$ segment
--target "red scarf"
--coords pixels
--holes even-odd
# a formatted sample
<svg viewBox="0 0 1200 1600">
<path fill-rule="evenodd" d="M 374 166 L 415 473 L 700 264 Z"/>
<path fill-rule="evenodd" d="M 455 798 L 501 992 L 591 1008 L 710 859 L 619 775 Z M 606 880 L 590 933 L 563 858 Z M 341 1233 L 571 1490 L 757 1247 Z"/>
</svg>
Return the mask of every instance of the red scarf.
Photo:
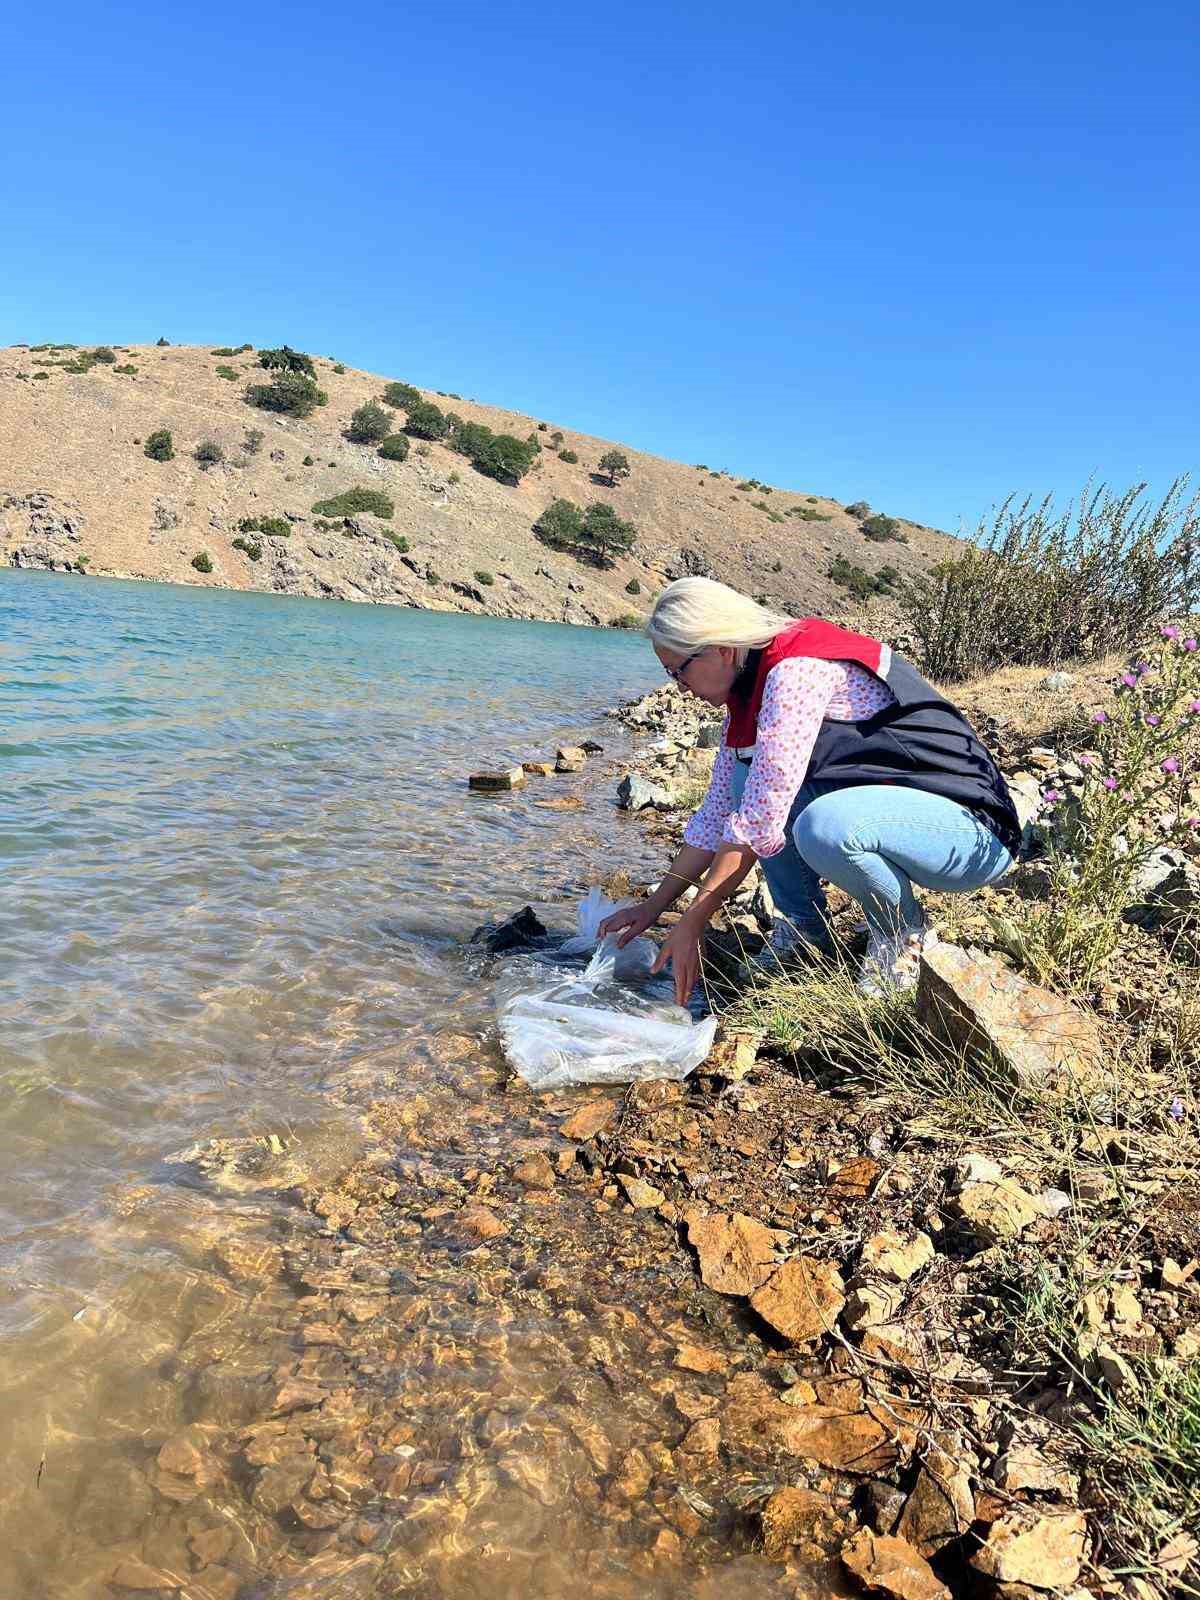
<svg viewBox="0 0 1200 1600">
<path fill-rule="evenodd" d="M 725 742 L 732 749 L 754 746 L 757 736 L 757 720 L 768 673 L 783 660 L 799 657 L 855 662 L 880 677 L 884 656 L 889 653 L 880 641 L 842 628 L 818 618 L 807 618 L 799 620 L 780 633 L 763 649 L 752 689 L 747 696 L 728 700 L 729 722 Z"/>
</svg>

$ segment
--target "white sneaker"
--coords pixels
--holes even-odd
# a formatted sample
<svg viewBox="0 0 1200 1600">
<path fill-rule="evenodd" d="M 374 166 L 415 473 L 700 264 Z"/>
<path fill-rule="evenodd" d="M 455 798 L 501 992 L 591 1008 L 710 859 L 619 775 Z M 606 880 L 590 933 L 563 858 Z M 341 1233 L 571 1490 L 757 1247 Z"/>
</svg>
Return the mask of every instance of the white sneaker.
<svg viewBox="0 0 1200 1600">
<path fill-rule="evenodd" d="M 886 936 L 872 932 L 869 936 L 867 950 L 856 986 L 859 992 L 869 998 L 882 998 L 911 990 L 917 985 L 921 954 L 939 941 L 935 931 L 923 929 L 903 929 Z"/>
</svg>

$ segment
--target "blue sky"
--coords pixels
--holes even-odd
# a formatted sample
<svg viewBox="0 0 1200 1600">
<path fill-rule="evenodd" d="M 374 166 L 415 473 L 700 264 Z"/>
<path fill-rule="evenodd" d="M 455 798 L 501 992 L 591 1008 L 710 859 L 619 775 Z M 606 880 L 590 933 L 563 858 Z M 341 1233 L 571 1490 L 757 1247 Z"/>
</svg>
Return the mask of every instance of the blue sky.
<svg viewBox="0 0 1200 1600">
<path fill-rule="evenodd" d="M 1181 3 L 828 4 L 533 6 L 328 7 L 301 0 L 185 8 L 61 4 L 10 16 L 0 139 L 6 230 L 0 274 L 0 341 L 288 343 L 377 371 L 516 409 L 656 452 L 958 528 L 1011 491 L 1075 493 L 1088 475 L 1157 484 L 1196 466 L 1199 12 Z"/>
</svg>

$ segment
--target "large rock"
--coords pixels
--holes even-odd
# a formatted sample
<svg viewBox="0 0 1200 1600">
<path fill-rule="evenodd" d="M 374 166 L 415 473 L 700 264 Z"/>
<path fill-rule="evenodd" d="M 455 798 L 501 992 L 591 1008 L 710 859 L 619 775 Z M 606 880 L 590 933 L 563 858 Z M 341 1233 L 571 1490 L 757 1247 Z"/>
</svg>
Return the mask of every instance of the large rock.
<svg viewBox="0 0 1200 1600">
<path fill-rule="evenodd" d="M 935 1257 L 934 1247 L 928 1235 L 922 1232 L 908 1238 L 894 1231 L 885 1230 L 865 1240 L 859 1263 L 864 1270 L 871 1270 L 894 1282 L 904 1283 Z"/>
<path fill-rule="evenodd" d="M 559 1131 L 566 1138 L 583 1143 L 591 1140 L 599 1133 L 610 1127 L 615 1120 L 618 1108 L 616 1101 L 594 1100 L 583 1105 L 562 1124 Z"/>
<path fill-rule="evenodd" d="M 1011 1179 L 1001 1179 L 994 1182 L 966 1183 L 951 1203 L 953 1210 L 985 1244 L 992 1245 L 1017 1237 L 1030 1224 L 1046 1215 L 1044 1204 Z"/>
<path fill-rule="evenodd" d="M 825 1555 L 836 1537 L 837 1529 L 844 1526 L 833 1507 L 828 1496 L 811 1489 L 789 1485 L 777 1489 L 764 1504 L 760 1514 L 763 1551 L 770 1559 L 783 1560 L 792 1550 L 799 1561 L 817 1561 Z"/>
<path fill-rule="evenodd" d="M 660 786 L 652 784 L 638 774 L 626 773 L 619 782 L 617 792 L 618 804 L 622 809 L 636 811 L 650 807 L 663 810 L 670 809 L 672 802 L 671 794 Z"/>
<path fill-rule="evenodd" d="M 1094 1082 L 1103 1073 L 1104 1047 L 1096 1022 L 1061 996 L 1032 984 L 991 957 L 971 954 L 953 944 L 936 944 L 922 954 L 917 994 L 917 1013 L 924 1025 L 955 1049 L 980 1058 L 1022 1088 L 1058 1093 Z"/>
<path fill-rule="evenodd" d="M 979 1572 L 1001 1583 L 1024 1583 L 1039 1589 L 1055 1589 L 1073 1584 L 1079 1576 L 1084 1554 L 1086 1527 L 1085 1515 L 1076 1511 L 1040 1515 L 1014 1507 L 991 1526 L 986 1544 L 971 1558 L 971 1563 Z"/>
<path fill-rule="evenodd" d="M 974 1501 L 969 1474 L 961 1463 L 942 1451 L 931 1450 L 924 1462 L 895 1529 L 896 1535 L 906 1540 L 924 1556 L 929 1557 L 966 1532 L 974 1517 Z"/>
<path fill-rule="evenodd" d="M 744 1373 L 732 1379 L 726 1391 L 726 1404 L 721 1413 L 722 1437 L 727 1449 L 753 1457 L 781 1454 L 799 1457 L 832 1469 L 870 1475 L 889 1473 L 912 1453 L 919 1417 L 908 1418 L 904 1405 L 894 1401 L 885 1406 L 864 1398 L 860 1386 L 851 1382 L 840 1400 L 830 1396 L 830 1403 L 788 1404 L 757 1374 Z"/>
<path fill-rule="evenodd" d="M 506 792 L 515 790 L 524 786 L 526 782 L 526 773 L 520 765 L 505 769 L 480 771 L 470 775 L 468 782 L 470 789 L 485 792 Z"/>
<path fill-rule="evenodd" d="M 762 1286 L 775 1268 L 775 1233 L 752 1218 L 739 1213 L 702 1215 L 693 1211 L 687 1220 L 689 1242 L 698 1254 L 701 1280 L 710 1288 L 725 1294 L 751 1296 Z"/>
<path fill-rule="evenodd" d="M 951 1600 L 950 1592 L 935 1575 L 926 1560 L 902 1538 L 877 1534 L 864 1527 L 842 1549 L 841 1558 L 844 1565 L 869 1591 L 893 1597 L 897 1600 Z"/>
<path fill-rule="evenodd" d="M 783 1263 L 751 1297 L 751 1305 L 764 1320 L 794 1344 L 818 1339 L 833 1329 L 845 1303 L 844 1283 L 835 1266 L 831 1262 L 801 1257 Z"/>
</svg>

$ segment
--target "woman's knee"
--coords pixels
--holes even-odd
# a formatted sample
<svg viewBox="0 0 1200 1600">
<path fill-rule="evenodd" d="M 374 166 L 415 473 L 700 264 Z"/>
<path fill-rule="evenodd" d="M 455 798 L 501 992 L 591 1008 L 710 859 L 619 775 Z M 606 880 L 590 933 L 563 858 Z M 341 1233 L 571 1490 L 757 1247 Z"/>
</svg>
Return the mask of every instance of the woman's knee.
<svg viewBox="0 0 1200 1600">
<path fill-rule="evenodd" d="M 861 847 L 855 833 L 852 819 L 836 792 L 816 798 L 797 817 L 793 830 L 793 838 L 798 851 L 805 860 L 814 858 L 821 859 L 852 854 Z"/>
</svg>

